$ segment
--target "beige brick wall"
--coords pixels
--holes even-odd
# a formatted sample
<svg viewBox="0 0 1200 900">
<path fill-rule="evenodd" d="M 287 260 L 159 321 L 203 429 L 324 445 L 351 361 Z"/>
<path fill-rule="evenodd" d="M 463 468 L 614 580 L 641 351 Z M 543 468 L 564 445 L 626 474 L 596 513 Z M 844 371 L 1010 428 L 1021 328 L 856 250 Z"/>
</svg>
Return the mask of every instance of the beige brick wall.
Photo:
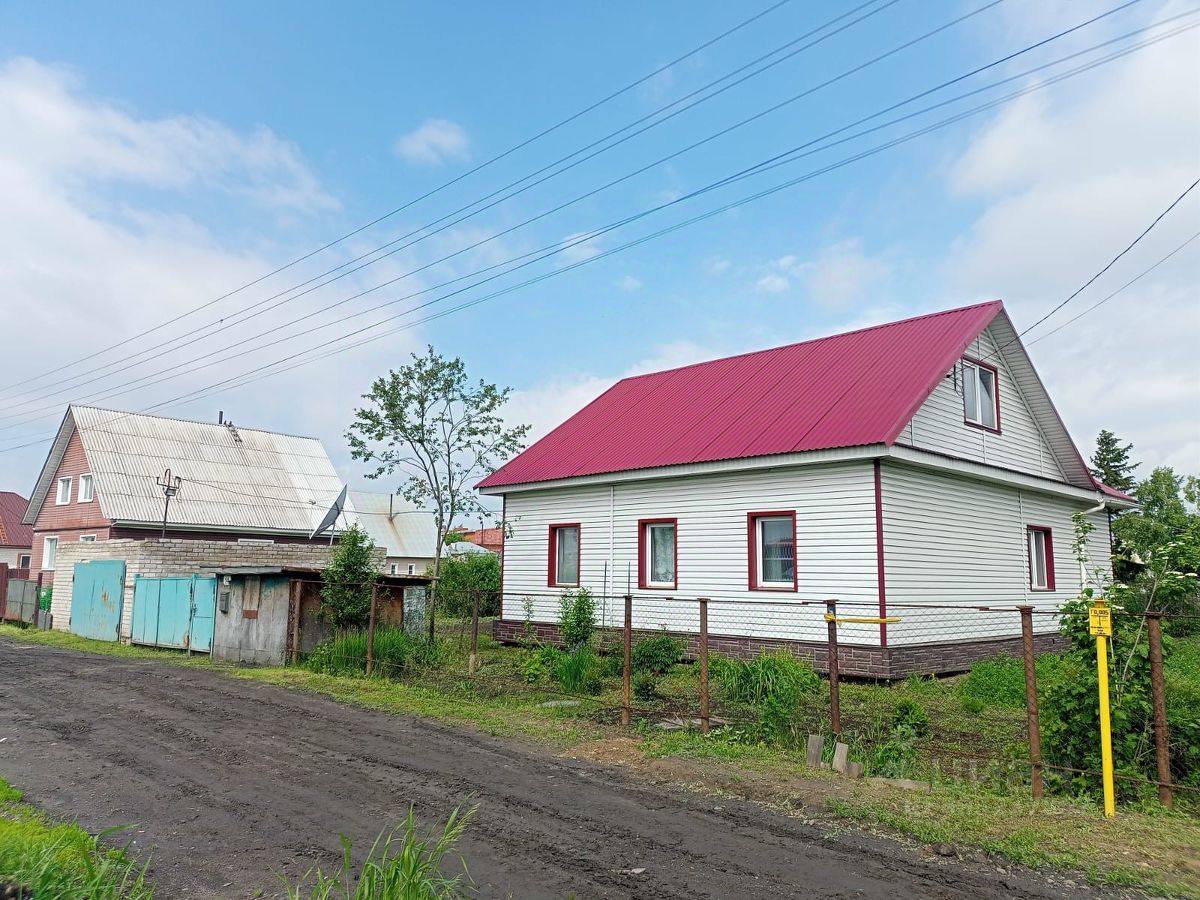
<svg viewBox="0 0 1200 900">
<path fill-rule="evenodd" d="M 54 629 L 69 631 L 75 563 L 119 559 L 126 561 L 126 570 L 120 631 L 122 641 L 130 640 L 135 577 L 175 577 L 207 574 L 217 569 L 238 566 L 279 566 L 323 569 L 330 559 L 332 549 L 329 545 L 286 543 L 261 544 L 168 538 L 143 540 L 119 539 L 89 543 L 64 543 L 59 547 L 52 605 Z M 383 572 L 384 549 L 376 548 L 377 568 Z"/>
</svg>

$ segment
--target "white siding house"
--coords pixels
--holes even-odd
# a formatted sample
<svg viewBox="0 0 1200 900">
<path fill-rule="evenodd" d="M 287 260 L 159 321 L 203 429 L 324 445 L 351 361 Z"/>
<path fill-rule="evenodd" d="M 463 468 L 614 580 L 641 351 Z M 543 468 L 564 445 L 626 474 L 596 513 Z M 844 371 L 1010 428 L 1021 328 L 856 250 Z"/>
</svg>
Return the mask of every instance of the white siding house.
<svg viewBox="0 0 1200 900">
<path fill-rule="evenodd" d="M 890 676 L 955 669 L 1012 646 L 1021 626 L 1015 607 L 1031 604 L 1043 644 L 1054 639 L 1057 606 L 1080 593 L 1080 572 L 1072 550 L 1074 513 L 1087 512 L 1095 526 L 1089 549 L 1091 566 L 1108 566 L 1107 509 L 1132 503 L 1095 483 L 1054 410 L 1000 303 L 989 303 L 754 354 L 624 380 L 480 484 L 481 491 L 504 496 L 506 529 L 500 638 L 516 636 L 526 617 L 553 628 L 561 591 L 580 585 L 598 595 L 604 625 L 621 625 L 624 594 L 634 595 L 634 627 L 690 634 L 698 629 L 698 597 L 709 598 L 709 630 L 737 652 L 782 645 L 815 659 L 826 632 L 824 600 L 835 599 L 846 615 L 899 620 L 845 625 L 839 631 L 851 673 Z"/>
</svg>

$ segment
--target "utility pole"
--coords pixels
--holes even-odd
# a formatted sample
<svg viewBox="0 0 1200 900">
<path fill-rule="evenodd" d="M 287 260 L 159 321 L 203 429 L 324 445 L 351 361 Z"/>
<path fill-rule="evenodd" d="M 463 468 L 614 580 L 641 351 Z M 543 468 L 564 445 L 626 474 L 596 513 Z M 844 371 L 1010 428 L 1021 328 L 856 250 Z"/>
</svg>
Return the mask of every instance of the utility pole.
<svg viewBox="0 0 1200 900">
<path fill-rule="evenodd" d="M 162 477 L 155 481 L 162 489 L 165 497 L 162 527 L 161 538 L 165 539 L 169 507 L 170 499 L 180 490 L 182 479 L 178 476 L 172 477 L 171 470 L 167 468 Z"/>
</svg>

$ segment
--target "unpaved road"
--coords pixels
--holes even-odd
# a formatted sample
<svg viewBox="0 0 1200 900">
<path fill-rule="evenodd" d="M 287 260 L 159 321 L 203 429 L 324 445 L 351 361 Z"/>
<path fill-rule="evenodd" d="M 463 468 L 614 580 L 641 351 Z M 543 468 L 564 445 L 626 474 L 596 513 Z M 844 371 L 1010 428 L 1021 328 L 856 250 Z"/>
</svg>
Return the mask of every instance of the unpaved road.
<svg viewBox="0 0 1200 900">
<path fill-rule="evenodd" d="M 293 880 L 313 865 L 335 862 L 340 831 L 362 843 L 404 816 L 411 801 L 428 824 L 457 805 L 477 802 L 480 809 L 461 846 L 482 896 L 526 898 L 907 897 L 963 898 L 1064 896 L 1063 881 L 1049 884 L 1028 873 L 1000 874 L 994 865 L 932 859 L 921 851 L 850 830 L 803 823 L 746 802 L 719 800 L 641 781 L 619 770 L 553 757 L 540 749 L 429 721 L 364 711 L 317 696 L 167 664 L 77 653 L 0 639 L 0 746 L 0 774 L 49 812 L 77 818 L 90 830 L 131 823 L 137 851 L 153 858 L 152 876 L 162 897 L 248 897 L 256 887 L 278 896 L 278 874 Z M 1092 893 L 1071 887 L 1072 896 Z"/>
</svg>

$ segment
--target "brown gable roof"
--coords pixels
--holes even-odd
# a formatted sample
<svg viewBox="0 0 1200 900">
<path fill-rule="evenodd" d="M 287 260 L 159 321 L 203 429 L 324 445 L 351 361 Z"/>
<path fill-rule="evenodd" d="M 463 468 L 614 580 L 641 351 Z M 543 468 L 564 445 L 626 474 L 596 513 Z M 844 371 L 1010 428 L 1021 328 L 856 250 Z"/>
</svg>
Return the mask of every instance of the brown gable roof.
<svg viewBox="0 0 1200 900">
<path fill-rule="evenodd" d="M 0 491 L 0 546 L 23 547 L 33 547 L 33 529 L 22 522 L 29 502 L 23 497 L 13 492 Z"/>
</svg>

